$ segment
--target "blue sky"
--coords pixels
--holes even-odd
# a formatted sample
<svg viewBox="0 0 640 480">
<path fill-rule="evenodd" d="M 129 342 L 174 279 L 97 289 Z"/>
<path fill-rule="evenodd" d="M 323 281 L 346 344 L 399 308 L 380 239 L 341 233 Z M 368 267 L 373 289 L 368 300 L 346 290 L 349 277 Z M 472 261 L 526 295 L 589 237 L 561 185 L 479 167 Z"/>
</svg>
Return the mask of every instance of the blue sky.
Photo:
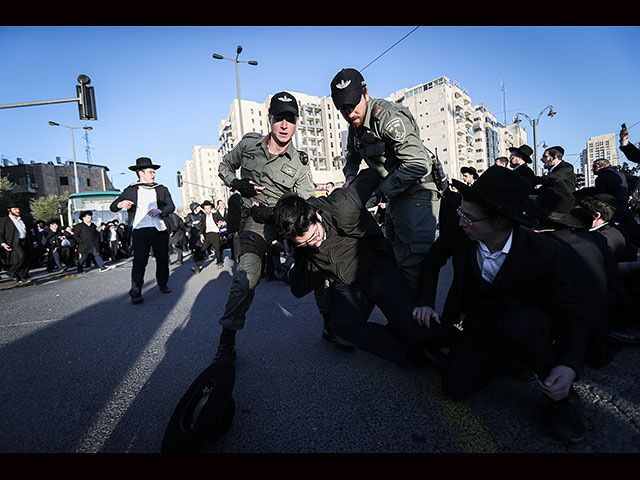
<svg viewBox="0 0 640 480">
<path fill-rule="evenodd" d="M 92 79 L 97 101 L 98 121 L 80 121 L 76 103 L 0 109 L 0 154 L 3 158 L 42 162 L 72 159 L 70 131 L 48 125 L 49 120 L 69 126 L 90 126 L 91 163 L 108 165 L 117 188 L 123 188 L 136 177 L 127 168 L 140 156 L 148 156 L 161 165 L 156 179 L 170 188 L 178 206 L 181 202 L 175 176 L 189 158 L 193 145 L 218 145 L 218 122 L 229 114 L 229 106 L 237 95 L 233 62 L 212 59 L 213 52 L 234 58 L 237 45 L 244 46 L 240 60 L 257 60 L 259 66 L 240 65 L 241 98 L 261 102 L 270 94 L 286 89 L 318 96 L 330 95 L 329 80 L 344 66 L 362 69 L 373 97 L 385 97 L 401 88 L 414 86 L 444 75 L 457 80 L 470 94 L 473 104 L 485 103 L 500 121 L 504 121 L 501 81 L 505 84 L 507 121 L 520 111 L 534 119 L 549 104 L 559 113 L 553 118 L 542 116 L 537 129 L 537 141 L 566 147 L 567 159 L 577 165 L 578 156 L 590 136 L 619 132 L 622 121 L 630 128 L 632 141 L 640 142 L 640 70 L 637 53 L 640 49 L 640 26 L 590 27 L 422 26 L 412 32 L 415 26 L 282 26 L 212 27 L 202 26 L 156 27 L 0 26 L 0 105 L 75 97 L 76 76 L 84 73 Z M 77 161 L 86 161 L 83 131 L 75 130 Z M 525 119 L 529 145 L 534 142 L 531 128 Z M 380 58 L 376 58 L 409 33 L 413 32 Z"/>
</svg>

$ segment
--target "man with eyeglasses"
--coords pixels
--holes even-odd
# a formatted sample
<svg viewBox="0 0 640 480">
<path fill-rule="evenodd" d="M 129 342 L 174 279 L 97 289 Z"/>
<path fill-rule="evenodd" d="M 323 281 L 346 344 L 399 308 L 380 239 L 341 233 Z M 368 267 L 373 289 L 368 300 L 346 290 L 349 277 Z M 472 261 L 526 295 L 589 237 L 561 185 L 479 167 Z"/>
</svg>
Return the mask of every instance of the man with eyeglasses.
<svg viewBox="0 0 640 480">
<path fill-rule="evenodd" d="M 450 346 L 443 374 L 443 392 L 453 400 L 464 400 L 478 392 L 501 374 L 522 375 L 526 370 L 514 366 L 527 367 L 537 375 L 537 384 L 549 403 L 544 412 L 543 425 L 550 436 L 568 443 L 577 443 L 583 439 L 585 428 L 575 411 L 579 399 L 571 386 L 583 373 L 587 336 L 585 320 L 567 275 L 558 240 L 534 233 L 535 220 L 523 213 L 533 187 L 524 177 L 509 169 L 491 165 L 471 187 L 459 181 L 452 181 L 463 197 L 459 210 L 459 222 L 448 226 L 434 243 L 423 264 L 419 302 L 413 313 L 416 321 L 458 325 L 462 329 Z M 450 259 L 453 267 L 453 278 L 441 316 L 434 309 L 440 270 Z"/>
<path fill-rule="evenodd" d="M 272 210 L 279 198 L 287 192 L 295 192 L 305 197 L 316 194 L 306 153 L 295 149 L 292 142 L 299 114 L 298 102 L 291 93 L 283 91 L 272 95 L 269 111 L 270 131 L 266 137 L 254 132 L 246 134 L 234 149 L 222 158 L 219 168 L 219 176 L 227 186 L 241 194 L 241 222 L 238 235 L 235 235 L 234 256 L 238 262 L 223 315 L 218 321 L 223 327 L 214 361 L 223 358 L 234 360 L 236 356 L 235 346 L 236 332 L 244 327 L 247 312 L 252 302 L 255 288 L 259 281 L 262 270 L 262 260 L 269 247 L 278 237 L 272 221 Z"/>
<path fill-rule="evenodd" d="M 391 247 L 374 218 L 365 207 L 380 178 L 375 169 L 363 169 L 348 187 L 336 189 L 330 196 L 304 198 L 291 194 L 284 195 L 274 209 L 274 222 L 281 235 L 294 249 L 295 262 L 290 274 L 292 294 L 299 298 L 317 290 L 328 276 L 330 285 L 328 289 L 330 322 L 336 334 L 342 341 L 403 366 L 420 365 L 436 360 L 434 351 L 446 344 L 450 335 L 455 334 L 455 328 L 442 326 L 437 322 L 420 324 L 412 318 L 411 313 L 414 303 L 405 278 L 395 261 Z M 368 321 L 376 305 L 388 321 L 387 325 Z"/>
<path fill-rule="evenodd" d="M 357 175 L 362 161 L 379 173 L 381 180 L 376 190 L 378 198 L 387 198 L 385 214 L 385 234 L 391 243 L 396 260 L 414 293 L 417 287 L 421 262 L 434 241 L 440 204 L 440 194 L 432 173 L 435 156 L 426 148 L 421 139 L 418 124 L 407 107 L 378 98 L 371 98 L 363 77 L 358 70 L 346 68 L 337 73 L 331 82 L 331 93 L 334 104 L 349 124 L 347 146 L 346 161 L 343 171 L 346 180 L 345 187 Z"/>
</svg>

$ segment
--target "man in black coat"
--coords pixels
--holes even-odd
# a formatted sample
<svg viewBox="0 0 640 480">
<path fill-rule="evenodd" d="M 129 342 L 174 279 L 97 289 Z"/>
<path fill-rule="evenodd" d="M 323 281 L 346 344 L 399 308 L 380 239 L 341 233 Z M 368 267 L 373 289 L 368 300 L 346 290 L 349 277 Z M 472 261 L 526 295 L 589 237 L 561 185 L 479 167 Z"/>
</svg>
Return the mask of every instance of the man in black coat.
<svg viewBox="0 0 640 480">
<path fill-rule="evenodd" d="M 62 234 L 60 231 L 60 226 L 58 220 L 52 220 L 48 222 L 48 226 L 44 229 L 43 236 L 43 245 L 47 253 L 46 268 L 47 272 L 52 272 L 55 266 L 61 271 L 65 270 L 61 257 L 61 248 Z"/>
<path fill-rule="evenodd" d="M 169 216 L 166 217 L 170 232 L 170 243 L 173 253 L 177 253 L 177 263 L 182 266 L 183 262 L 183 249 L 186 233 L 186 228 L 184 220 L 173 211 Z"/>
<path fill-rule="evenodd" d="M 8 216 L 0 219 L 0 245 L 4 250 L 8 267 L 7 273 L 19 283 L 26 283 L 29 276 L 29 271 L 34 241 L 33 236 L 30 230 L 25 224 L 21 217 L 20 207 L 15 204 L 8 206 Z"/>
<path fill-rule="evenodd" d="M 533 150 L 527 145 L 525 144 L 519 147 L 509 147 L 510 154 L 509 163 L 512 169 L 517 173 L 521 175 L 530 182 L 533 187 L 536 183 L 536 176 L 533 170 L 527 165 L 532 164 L 531 154 L 533 154 Z"/>
<path fill-rule="evenodd" d="M 199 240 L 201 226 L 203 219 L 203 211 L 201 205 L 195 201 L 190 204 L 190 213 L 187 214 L 185 221 L 186 232 L 189 239 L 188 246 L 192 253 L 193 254 L 195 252 L 196 246 Z"/>
<path fill-rule="evenodd" d="M 534 223 L 522 213 L 532 187 L 524 178 L 511 170 L 491 165 L 471 187 L 452 180 L 464 198 L 458 211 L 460 218 L 458 225 L 452 224 L 437 239 L 423 262 L 419 302 L 413 313 L 416 319 L 453 325 L 461 324 L 461 335 L 450 347 L 443 375 L 443 390 L 446 395 L 456 400 L 463 400 L 477 392 L 498 375 L 508 373 L 511 359 L 517 358 L 537 374 L 539 387 L 549 401 L 543 420 L 547 433 L 564 441 L 577 442 L 584 437 L 584 427 L 573 408 L 579 399 L 571 384 L 582 376 L 587 333 L 584 317 L 566 273 L 559 243 L 522 226 Z M 434 311 L 440 270 L 450 259 L 452 263 L 454 275 L 441 316 Z"/>
<path fill-rule="evenodd" d="M 200 224 L 199 238 L 193 257 L 195 265 L 191 270 L 198 274 L 202 269 L 205 258 L 206 252 L 209 248 L 213 248 L 216 256 L 216 263 L 219 269 L 223 267 L 223 261 L 222 248 L 220 238 L 220 224 L 222 221 L 220 215 L 213 211 L 213 203 L 207 200 L 202 205 L 204 216 Z"/>
<path fill-rule="evenodd" d="M 610 343 L 607 335 L 610 325 L 609 306 L 611 305 L 610 296 L 616 293 L 610 282 L 609 274 L 603 252 L 591 241 L 573 232 L 572 229 L 581 229 L 585 227 L 585 221 L 572 213 L 575 206 L 575 197 L 567 191 L 549 188 L 541 192 L 526 208 L 526 212 L 539 220 L 535 231 L 558 241 L 562 248 L 562 257 L 571 283 L 574 288 L 578 302 L 583 311 L 588 330 L 588 341 L 585 359 L 590 365 L 599 368 L 609 363 L 618 349 Z M 611 259 L 611 267 L 616 268 L 613 261 Z"/>
<path fill-rule="evenodd" d="M 106 266 L 100 252 L 101 248 L 100 241 L 100 234 L 96 226 L 92 221 L 92 211 L 85 211 L 80 213 L 80 222 L 73 227 L 74 237 L 77 243 L 77 252 L 78 256 L 77 265 L 77 272 L 81 274 L 86 263 L 91 254 L 103 273 L 116 267 L 114 265 Z"/>
<path fill-rule="evenodd" d="M 395 261 L 391 247 L 374 218 L 366 208 L 366 204 L 381 179 L 375 169 L 363 169 L 347 188 L 335 189 L 330 196 L 304 199 L 294 194 L 288 194 L 279 200 L 274 210 L 276 227 L 289 246 L 293 246 L 295 263 L 290 273 L 290 289 L 298 299 L 322 287 L 326 277 L 329 278 L 329 311 L 330 321 L 335 333 L 342 341 L 401 365 L 407 365 L 416 359 L 425 359 L 424 348 L 437 349 L 447 344 L 450 336 L 455 334 L 455 329 L 436 324 L 422 326 L 412 318 L 413 299 L 406 279 Z M 388 321 L 387 325 L 367 321 L 376 305 Z"/>
<path fill-rule="evenodd" d="M 570 193 L 574 192 L 576 188 L 576 178 L 573 165 L 563 160 L 564 150 L 561 146 L 553 146 L 545 150 L 542 157 L 542 161 L 548 172 L 541 177 L 537 177 L 536 182 L 539 186 L 536 193 L 540 193 L 545 188 L 553 187 L 565 190 Z"/>
<path fill-rule="evenodd" d="M 133 262 L 129 294 L 134 305 L 142 303 L 142 288 L 144 281 L 144 276 L 150 252 L 152 249 L 156 262 L 156 278 L 159 289 L 163 294 L 172 292 L 168 286 L 169 272 L 169 232 L 164 219 L 176 209 L 168 189 L 164 186 L 155 182 L 155 170 L 161 166 L 153 164 L 149 157 L 141 157 L 136 160 L 136 164 L 128 167 L 138 175 L 138 181 L 127 186 L 117 199 L 113 201 L 110 207 L 111 211 L 116 212 L 122 209 L 128 210 L 128 225 L 131 230 L 133 253 Z"/>
</svg>

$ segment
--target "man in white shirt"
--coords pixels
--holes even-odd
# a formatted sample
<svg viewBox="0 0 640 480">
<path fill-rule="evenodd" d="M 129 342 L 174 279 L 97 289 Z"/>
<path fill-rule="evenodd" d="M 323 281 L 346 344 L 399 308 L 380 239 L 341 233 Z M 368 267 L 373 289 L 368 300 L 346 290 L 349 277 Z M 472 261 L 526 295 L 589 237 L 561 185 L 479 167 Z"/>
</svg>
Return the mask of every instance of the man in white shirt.
<svg viewBox="0 0 640 480">
<path fill-rule="evenodd" d="M 223 262 L 218 216 L 213 210 L 213 203 L 207 200 L 201 205 L 205 214 L 205 220 L 201 225 L 199 240 L 196 245 L 196 249 L 193 256 L 196 265 L 192 268 L 193 273 L 198 273 L 202 270 L 202 266 L 204 262 L 206 251 L 213 246 L 215 252 L 217 267 L 222 269 Z"/>
<path fill-rule="evenodd" d="M 172 292 L 168 286 L 169 272 L 169 232 L 164 218 L 174 211 L 175 207 L 168 189 L 164 186 L 155 182 L 155 170 L 161 166 L 153 164 L 149 157 L 140 157 L 129 169 L 136 172 L 138 176 L 138 181 L 129 185 L 111 205 L 111 211 L 116 212 L 122 209 L 128 210 L 129 224 L 132 233 L 133 253 L 132 284 L 129 292 L 132 304 L 138 304 L 143 301 L 141 292 L 144 280 L 144 275 L 151 249 L 156 260 L 156 278 L 159 289 L 163 294 Z"/>
<path fill-rule="evenodd" d="M 7 273 L 19 283 L 26 283 L 29 276 L 29 270 L 31 249 L 33 241 L 29 230 L 24 223 L 21 217 L 19 205 L 13 204 L 8 207 L 8 217 L 0 218 L 0 245 L 5 252 L 8 268 Z"/>
</svg>

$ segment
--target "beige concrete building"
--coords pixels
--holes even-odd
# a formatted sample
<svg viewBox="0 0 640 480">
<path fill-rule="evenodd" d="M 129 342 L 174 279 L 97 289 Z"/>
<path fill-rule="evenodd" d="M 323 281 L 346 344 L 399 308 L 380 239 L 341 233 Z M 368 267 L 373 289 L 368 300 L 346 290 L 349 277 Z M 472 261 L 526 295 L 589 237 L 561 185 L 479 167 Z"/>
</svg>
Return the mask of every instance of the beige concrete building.
<svg viewBox="0 0 640 480">
<path fill-rule="evenodd" d="M 585 186 L 594 186 L 596 177 L 592 171 L 592 167 L 594 160 L 601 159 L 607 159 L 613 165 L 619 165 L 619 160 L 615 133 L 600 135 L 589 138 L 586 143 L 586 148 L 580 153 L 580 167 L 585 179 Z"/>
<path fill-rule="evenodd" d="M 432 152 L 437 153 L 448 177 L 460 179 L 460 169 L 464 166 L 473 166 L 480 174 L 494 163 L 498 156 L 508 156 L 508 147 L 526 144 L 526 132 L 517 125 L 503 126 L 484 104 L 473 105 L 469 93 L 453 79 L 443 76 L 429 82 L 407 89 L 402 89 L 390 95 L 388 99 L 407 107 L 415 117 L 420 129 L 420 134 L 423 142 Z"/>
<path fill-rule="evenodd" d="M 215 203 L 218 199 L 227 200 L 229 194 L 228 190 L 222 183 L 217 174 L 221 156 L 218 147 L 212 146 L 194 146 L 192 150 L 192 156 L 191 160 L 186 161 L 184 170 L 180 172 L 182 179 L 181 195 L 182 199 L 182 204 L 188 214 L 189 205 L 193 202 L 203 203 L 207 199 Z"/>
<path fill-rule="evenodd" d="M 474 166 L 480 173 L 493 164 L 497 156 L 508 156 L 508 147 L 526 144 L 526 132 L 517 125 L 503 126 L 483 104 L 473 105 L 469 94 L 453 80 L 443 76 L 430 82 L 408 89 L 401 89 L 386 99 L 405 105 L 417 119 L 422 140 L 429 149 L 438 155 L 449 178 L 460 178 L 459 170 L 464 165 Z M 340 186 L 344 181 L 343 169 L 347 140 L 348 124 L 334 105 L 330 96 L 318 97 L 299 92 L 289 91 L 297 98 L 300 115 L 293 143 L 296 148 L 308 153 L 313 177 L 320 195 L 324 189 L 324 185 L 330 181 Z M 228 198 L 228 189 L 223 188 L 217 176 L 217 166 L 223 156 L 234 148 L 240 138 L 240 120 L 238 112 L 238 100 L 234 99 L 230 107 L 228 116 L 218 124 L 219 147 L 194 147 L 193 159 L 186 162 L 183 174 L 183 205 L 188 206 L 191 201 L 200 201 L 211 192 L 218 198 Z M 269 132 L 268 108 L 271 98 L 271 94 L 261 103 L 245 100 L 241 100 L 243 133 L 254 132 L 265 135 Z M 210 150 L 217 149 L 217 158 Z"/>
</svg>

